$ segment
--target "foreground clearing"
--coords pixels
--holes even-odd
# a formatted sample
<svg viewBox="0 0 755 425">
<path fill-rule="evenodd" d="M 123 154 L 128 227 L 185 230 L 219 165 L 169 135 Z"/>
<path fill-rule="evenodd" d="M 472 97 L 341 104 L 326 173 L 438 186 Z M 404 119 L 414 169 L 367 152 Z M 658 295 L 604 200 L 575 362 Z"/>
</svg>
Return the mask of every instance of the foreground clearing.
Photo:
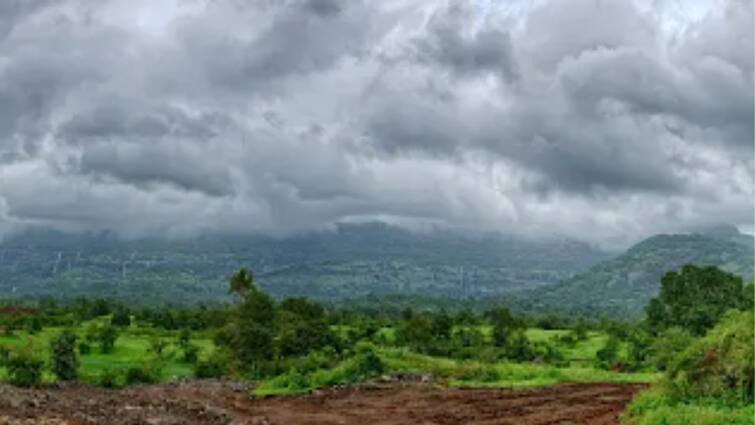
<svg viewBox="0 0 755 425">
<path fill-rule="evenodd" d="M 192 381 L 181 383 L 134 387 L 122 390 L 107 390 L 80 385 L 38 390 L 26 390 L 0 385 L 0 424 L 42 423 L 47 424 L 257 424 L 304 424 L 313 425 L 336 424 L 367 424 L 388 425 L 411 424 L 510 424 L 522 425 L 576 423 L 587 425 L 619 424 L 618 417 L 634 394 L 646 386 L 637 384 L 563 384 L 545 388 L 525 390 L 475 389 L 444 388 L 433 384 L 413 382 L 375 383 L 340 389 L 319 390 L 310 395 L 290 397 L 249 398 L 243 385 L 226 381 Z M 26 422 L 23 418 L 34 418 L 39 422 Z"/>
</svg>

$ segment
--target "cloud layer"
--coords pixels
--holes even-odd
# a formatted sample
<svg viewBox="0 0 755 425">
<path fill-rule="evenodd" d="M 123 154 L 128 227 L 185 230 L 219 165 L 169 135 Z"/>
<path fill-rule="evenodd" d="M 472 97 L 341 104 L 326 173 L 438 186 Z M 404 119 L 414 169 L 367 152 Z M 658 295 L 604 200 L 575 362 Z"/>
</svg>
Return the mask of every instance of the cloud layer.
<svg viewBox="0 0 755 425">
<path fill-rule="evenodd" d="M 120 0 L 51 0 L 42 2 L 4 2 L 0 8 L 0 232 L 38 223 L 68 229 L 112 229 L 126 236 L 154 235 L 179 236 L 205 232 L 258 232 L 281 234 L 326 226 L 336 221 L 378 218 L 399 223 L 434 223 L 485 230 L 568 235 L 615 247 L 655 232 L 683 230 L 715 222 L 731 222 L 751 232 L 753 217 L 753 6 L 751 1 L 700 2 L 596 0 L 514 2 L 397 0 L 176 1 Z"/>
</svg>

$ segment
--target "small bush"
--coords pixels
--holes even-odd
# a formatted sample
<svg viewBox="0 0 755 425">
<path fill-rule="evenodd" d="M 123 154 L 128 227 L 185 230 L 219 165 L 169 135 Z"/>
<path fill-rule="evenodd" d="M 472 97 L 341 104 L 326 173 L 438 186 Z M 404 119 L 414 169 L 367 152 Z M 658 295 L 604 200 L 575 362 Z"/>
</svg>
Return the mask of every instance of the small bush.
<svg viewBox="0 0 755 425">
<path fill-rule="evenodd" d="M 155 373 L 155 371 L 143 366 L 144 367 L 132 367 L 127 370 L 125 377 L 125 381 L 127 385 L 131 385 L 141 383 L 149 384 L 151 383 L 155 383 L 159 380 Z"/>
<path fill-rule="evenodd" d="M 131 324 L 131 317 L 128 311 L 124 309 L 118 309 L 113 315 L 110 322 L 111 325 L 117 327 L 129 327 Z"/>
<path fill-rule="evenodd" d="M 31 335 L 35 334 L 42 330 L 42 319 L 38 316 L 31 316 L 26 319 L 24 326 L 26 331 Z"/>
<path fill-rule="evenodd" d="M 119 387 L 118 382 L 118 376 L 114 371 L 110 369 L 106 369 L 100 375 L 97 382 L 100 387 L 107 388 L 115 388 Z"/>
<path fill-rule="evenodd" d="M 615 363 L 618 357 L 619 345 L 619 340 L 615 336 L 611 335 L 606 342 L 603 348 L 600 349 L 596 354 L 596 367 L 603 369 L 610 369 Z"/>
<path fill-rule="evenodd" d="M 9 382 L 13 385 L 21 387 L 31 387 L 36 386 L 41 382 L 43 362 L 30 354 L 22 352 L 13 352 L 9 358 L 6 365 L 10 379 Z"/>
<path fill-rule="evenodd" d="M 476 364 L 465 368 L 458 374 L 458 379 L 464 381 L 487 383 L 499 381 L 501 376 L 497 369 L 492 366 L 486 365 L 485 366 Z"/>
<path fill-rule="evenodd" d="M 53 373 L 61 380 L 66 381 L 74 380 L 78 377 L 79 359 L 76 352 L 76 347 L 77 335 L 69 331 L 63 331 L 57 335 L 50 341 L 51 363 Z"/>
<path fill-rule="evenodd" d="M 79 353 L 82 355 L 86 355 L 90 353 L 91 351 L 91 346 L 88 342 L 84 341 L 82 341 L 78 346 Z"/>
<path fill-rule="evenodd" d="M 9 348 L 2 346 L 0 346 L 0 367 L 5 367 L 10 357 L 11 352 Z"/>
<path fill-rule="evenodd" d="M 357 355 L 347 369 L 346 374 L 348 378 L 351 382 L 357 382 L 381 375 L 385 372 L 385 367 L 379 356 L 371 349 L 367 349 Z"/>
<path fill-rule="evenodd" d="M 228 369 L 227 362 L 217 356 L 214 356 L 209 359 L 197 361 L 194 366 L 194 374 L 196 378 L 204 379 L 211 378 L 218 378 L 228 374 Z"/>
<path fill-rule="evenodd" d="M 193 364 L 197 361 L 199 352 L 199 347 L 193 344 L 188 344 L 182 348 L 183 352 L 182 360 L 187 363 Z"/>
</svg>

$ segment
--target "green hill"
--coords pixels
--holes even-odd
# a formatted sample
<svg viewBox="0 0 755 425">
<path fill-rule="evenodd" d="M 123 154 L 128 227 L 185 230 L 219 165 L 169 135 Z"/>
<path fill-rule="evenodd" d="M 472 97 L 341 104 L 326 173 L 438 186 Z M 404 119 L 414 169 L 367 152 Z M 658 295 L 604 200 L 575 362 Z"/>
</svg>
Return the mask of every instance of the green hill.
<svg viewBox="0 0 755 425">
<path fill-rule="evenodd" d="M 556 309 L 591 316 L 606 315 L 610 317 L 641 317 L 645 306 L 652 297 L 656 295 L 660 287 L 660 279 L 665 272 L 678 269 L 685 264 L 714 265 L 748 279 L 753 277 L 753 237 L 739 233 L 735 228 L 719 226 L 701 233 L 653 236 L 639 243 L 617 257 L 600 263 L 564 282 L 554 286 L 519 293 L 514 298 L 514 303 L 520 308 L 527 310 L 543 311 Z"/>
</svg>

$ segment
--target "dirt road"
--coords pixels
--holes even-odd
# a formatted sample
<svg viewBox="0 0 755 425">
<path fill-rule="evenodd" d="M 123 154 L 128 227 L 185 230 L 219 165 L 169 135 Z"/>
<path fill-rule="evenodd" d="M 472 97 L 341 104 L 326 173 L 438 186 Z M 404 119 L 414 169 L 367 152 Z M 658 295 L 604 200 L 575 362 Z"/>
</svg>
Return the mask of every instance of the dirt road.
<svg viewBox="0 0 755 425">
<path fill-rule="evenodd" d="M 159 424 L 298 425 L 353 424 L 364 425 L 435 424 L 440 425 L 461 424 L 498 425 L 573 424 L 596 425 L 618 424 L 618 416 L 635 393 L 644 387 L 640 385 L 597 384 L 569 384 L 534 390 L 450 389 L 428 384 L 414 383 L 371 384 L 347 389 L 319 391 L 307 396 L 249 399 L 244 385 L 225 381 L 195 381 L 182 383 L 135 387 L 124 390 L 110 390 L 81 386 L 73 386 L 36 390 L 22 390 L 0 385 L 0 424 L 48 424 L 52 425 L 117 424 Z"/>
</svg>

